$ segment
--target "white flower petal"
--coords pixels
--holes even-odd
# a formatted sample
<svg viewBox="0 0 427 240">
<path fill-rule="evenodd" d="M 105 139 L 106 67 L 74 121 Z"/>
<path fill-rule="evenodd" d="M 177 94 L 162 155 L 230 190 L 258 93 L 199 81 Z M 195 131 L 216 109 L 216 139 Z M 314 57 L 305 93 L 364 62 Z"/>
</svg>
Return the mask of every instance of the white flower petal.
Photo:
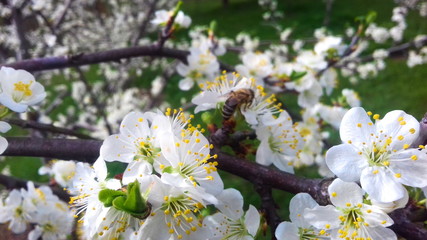
<svg viewBox="0 0 427 240">
<path fill-rule="evenodd" d="M 137 150 L 136 147 L 132 142 L 132 139 L 122 134 L 116 134 L 110 136 L 105 139 L 100 149 L 100 156 L 107 161 L 118 161 L 128 163 L 132 162 Z"/>
<path fill-rule="evenodd" d="M 329 228 L 325 226 L 328 226 L 332 229 L 336 228 L 340 226 L 340 222 L 339 217 L 341 214 L 334 206 L 330 205 L 326 206 L 318 206 L 312 209 L 308 209 L 308 208 L 304 210 L 304 219 L 313 226 L 319 229 L 327 229 Z"/>
<path fill-rule="evenodd" d="M 332 203 L 334 206 L 339 207 L 345 208 L 348 203 L 349 203 L 353 206 L 358 205 L 356 204 L 362 203 L 363 199 L 363 190 L 356 183 L 352 182 L 345 182 L 338 178 L 331 183 L 331 184 L 328 188 L 328 192 Z"/>
<path fill-rule="evenodd" d="M 357 142 L 369 142 L 369 137 L 371 133 L 375 133 L 375 127 L 364 109 L 360 107 L 356 107 L 349 110 L 344 116 L 341 122 L 340 132 L 340 136 L 342 141 L 347 143 L 348 141 Z"/>
<path fill-rule="evenodd" d="M 0 121 L 0 131 L 1 133 L 5 133 L 9 131 L 11 129 L 11 125 L 9 123 L 2 121 Z"/>
<path fill-rule="evenodd" d="M 396 177 L 392 176 L 392 173 L 388 172 L 382 168 L 374 167 L 368 167 L 362 171 L 360 182 L 363 189 L 368 193 L 370 198 L 374 199 L 381 202 L 391 202 L 399 199 L 404 197 L 406 189 L 402 185 L 401 183 L 397 182 Z"/>
<path fill-rule="evenodd" d="M 300 240 L 300 237 L 298 228 L 296 225 L 296 224 L 289 222 L 281 222 L 276 229 L 275 236 L 277 240 Z"/>
<path fill-rule="evenodd" d="M 297 193 L 291 200 L 289 205 L 290 215 L 290 219 L 296 226 L 301 227 L 308 227 L 310 226 L 305 220 L 303 217 L 304 210 L 308 208 L 308 210 L 320 205 L 308 194 L 306 193 Z"/>
<path fill-rule="evenodd" d="M 216 206 L 223 214 L 232 219 L 236 220 L 240 218 L 243 214 L 242 207 L 243 209 L 243 198 L 241 194 L 238 190 L 231 188 L 227 189 L 226 189 L 219 195 L 217 197 L 219 201 L 217 205 Z"/>
<path fill-rule="evenodd" d="M 1 136 L 0 137 L 0 154 L 1 154 L 6 150 L 8 146 L 8 142 L 7 139 Z"/>
<path fill-rule="evenodd" d="M 394 221 L 388 215 L 378 208 L 368 205 L 364 205 L 361 210 L 363 212 L 364 220 L 365 222 L 369 224 L 370 227 L 374 227 L 378 226 L 387 227 L 393 225 Z"/>
<path fill-rule="evenodd" d="M 418 137 L 419 133 L 419 122 L 412 116 L 400 110 L 396 110 L 388 113 L 384 116 L 384 118 L 377 122 L 376 126 L 378 133 L 382 131 L 393 137 L 393 141 L 392 141 L 390 146 L 394 149 L 401 149 L 404 144 L 410 144 Z"/>
<path fill-rule="evenodd" d="M 185 78 L 179 81 L 179 85 L 178 85 L 181 90 L 186 91 L 190 90 L 194 85 L 194 80 L 190 78 Z"/>
<path fill-rule="evenodd" d="M 397 240 L 397 237 L 393 230 L 383 227 L 378 226 L 380 227 L 371 228 L 367 228 L 369 231 L 369 237 L 372 239 L 391 240 Z"/>
<path fill-rule="evenodd" d="M 152 173 L 152 165 L 146 161 L 142 160 L 135 161 L 135 160 L 131 162 L 130 162 L 124 172 L 122 180 L 123 185 L 126 185 L 137 180 L 139 181 L 143 177 Z"/>
<path fill-rule="evenodd" d="M 342 145 L 335 146 L 329 149 L 326 154 L 325 160 L 328 167 L 333 173 L 343 180 L 348 182 L 355 181 L 359 180 L 362 169 L 367 166 L 366 160 L 356 151 L 354 147 L 348 144 L 340 144 Z"/>
<path fill-rule="evenodd" d="M 1 93 L 0 94 L 0 103 L 7 107 L 13 111 L 20 113 L 25 112 L 28 106 L 27 105 L 18 103 L 13 100 L 12 97 L 4 92 L 3 92 Z"/>
<path fill-rule="evenodd" d="M 397 181 L 403 184 L 414 187 L 423 187 L 427 186 L 427 157 L 425 153 L 416 149 L 409 149 L 401 152 L 401 153 L 390 156 L 390 168 L 393 173 L 400 175 Z"/>
<path fill-rule="evenodd" d="M 272 163 L 272 156 L 273 154 L 271 150 L 268 142 L 268 138 L 264 139 L 266 140 L 261 141 L 256 153 L 256 162 L 262 165 L 267 166 L 271 165 Z"/>
<path fill-rule="evenodd" d="M 259 227 L 260 223 L 260 215 L 256 208 L 254 206 L 250 205 L 248 210 L 245 215 L 245 224 L 249 234 L 253 237 L 255 237 Z"/>
</svg>

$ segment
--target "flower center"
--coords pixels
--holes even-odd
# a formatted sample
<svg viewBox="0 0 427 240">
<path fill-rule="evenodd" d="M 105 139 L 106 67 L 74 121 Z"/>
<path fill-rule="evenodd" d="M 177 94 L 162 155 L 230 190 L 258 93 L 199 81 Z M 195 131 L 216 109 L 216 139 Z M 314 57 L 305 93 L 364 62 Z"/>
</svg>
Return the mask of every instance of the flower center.
<svg viewBox="0 0 427 240">
<path fill-rule="evenodd" d="M 43 228 L 44 232 L 54 232 L 55 230 L 55 228 L 52 224 L 48 223 L 44 225 L 43 224 Z"/>
<path fill-rule="evenodd" d="M 338 230 L 339 236 L 341 238 L 345 239 L 350 238 L 352 239 L 357 236 L 360 228 L 365 226 L 366 223 L 364 221 L 363 215 L 361 210 L 362 204 L 357 204 L 359 205 L 351 207 L 343 209 L 342 208 L 343 215 L 339 216 L 339 220 L 341 221 L 342 228 Z M 346 205 L 350 205 L 349 203 Z"/>
<path fill-rule="evenodd" d="M 389 137 L 383 142 L 381 141 L 377 142 L 373 142 L 372 146 L 365 148 L 364 149 L 363 153 L 366 158 L 367 159 L 370 166 L 388 166 L 389 164 L 389 157 L 390 153 L 389 148 L 390 144 L 392 141 L 391 137 Z"/>
<path fill-rule="evenodd" d="M 145 160 L 151 163 L 153 163 L 155 158 L 156 158 L 160 151 L 160 149 L 153 146 L 150 139 L 148 138 L 140 141 L 138 141 L 137 146 L 138 151 L 134 158 L 134 160 L 138 161 L 141 160 Z"/>
<path fill-rule="evenodd" d="M 195 232 L 197 230 L 197 226 L 202 226 L 197 220 L 197 216 L 195 214 L 199 212 L 204 206 L 200 203 L 192 199 L 192 198 L 183 195 L 175 197 L 164 196 L 164 202 L 161 207 L 166 217 L 171 217 L 173 221 L 166 220 L 166 224 L 168 228 L 168 231 L 170 234 L 179 233 L 183 231 L 187 234 L 191 234 L 191 232 Z M 183 237 L 180 235 L 178 235 L 178 238 Z"/>
<path fill-rule="evenodd" d="M 299 227 L 299 232 L 300 240 L 316 240 L 325 239 L 329 239 L 329 234 L 324 231 L 317 233 L 312 229 L 310 228 L 305 228 Z M 318 236 L 320 235 L 326 235 L 324 236 Z"/>
<path fill-rule="evenodd" d="M 32 89 L 31 91 L 30 87 L 32 83 L 31 81 L 29 84 L 25 84 L 21 81 L 18 81 L 20 82 L 14 84 L 15 88 L 14 90 L 17 91 L 21 92 L 25 95 L 23 96 L 27 96 L 27 97 L 32 95 Z"/>
</svg>

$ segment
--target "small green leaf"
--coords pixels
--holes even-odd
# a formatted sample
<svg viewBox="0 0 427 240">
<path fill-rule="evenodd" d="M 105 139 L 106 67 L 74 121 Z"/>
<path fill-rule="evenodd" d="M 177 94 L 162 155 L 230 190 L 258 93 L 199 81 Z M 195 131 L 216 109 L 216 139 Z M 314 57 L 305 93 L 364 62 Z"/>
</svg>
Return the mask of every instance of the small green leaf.
<svg viewBox="0 0 427 240">
<path fill-rule="evenodd" d="M 370 11 L 366 17 L 366 24 L 368 25 L 376 20 L 377 14 L 378 13 L 374 11 Z"/>
<path fill-rule="evenodd" d="M 103 203 L 105 207 L 110 207 L 113 205 L 113 201 L 118 197 L 127 195 L 124 192 L 116 190 L 108 189 L 102 189 L 98 194 L 98 199 Z"/>
<path fill-rule="evenodd" d="M 303 77 L 308 73 L 304 71 L 303 72 L 293 71 L 292 71 L 290 78 L 291 81 L 297 80 Z"/>
</svg>

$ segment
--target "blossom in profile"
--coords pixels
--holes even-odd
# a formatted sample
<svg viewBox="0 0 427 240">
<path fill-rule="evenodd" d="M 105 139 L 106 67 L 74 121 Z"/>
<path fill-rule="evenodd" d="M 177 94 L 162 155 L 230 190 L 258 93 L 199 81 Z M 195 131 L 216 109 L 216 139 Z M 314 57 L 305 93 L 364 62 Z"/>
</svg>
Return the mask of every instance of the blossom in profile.
<svg viewBox="0 0 427 240">
<path fill-rule="evenodd" d="M 46 93 L 44 88 L 41 84 L 37 82 L 32 74 L 24 70 L 16 70 L 12 68 L 6 67 L 1 67 L 0 72 L 0 103 L 7 107 L 13 111 L 18 112 L 25 112 L 29 106 L 35 105 L 40 102 L 46 97 Z"/>
<path fill-rule="evenodd" d="M 328 150 L 326 154 L 326 162 L 331 171 L 341 179 L 348 182 L 356 181 L 360 181 L 362 188 L 369 194 L 370 198 L 380 202 L 391 202 L 403 198 L 406 190 L 403 185 L 415 187 L 425 187 L 427 184 L 427 155 L 421 151 L 410 147 L 419 134 L 419 123 L 414 117 L 400 110 L 391 111 L 385 115 L 383 119 L 379 120 L 379 115 L 374 115 L 375 125 L 371 120 L 368 114 L 363 108 L 357 107 L 349 110 L 345 115 L 342 120 L 340 128 L 340 136 L 343 143 Z"/>
<path fill-rule="evenodd" d="M 173 9 L 172 11 L 162 10 L 160 10 L 155 12 L 155 18 L 150 22 L 154 25 L 166 26 L 166 25 L 171 17 L 172 17 L 174 13 Z M 184 28 L 188 28 L 192 22 L 190 17 L 186 15 L 181 11 L 178 11 L 178 12 L 175 18 L 174 24 L 180 27 Z"/>
</svg>

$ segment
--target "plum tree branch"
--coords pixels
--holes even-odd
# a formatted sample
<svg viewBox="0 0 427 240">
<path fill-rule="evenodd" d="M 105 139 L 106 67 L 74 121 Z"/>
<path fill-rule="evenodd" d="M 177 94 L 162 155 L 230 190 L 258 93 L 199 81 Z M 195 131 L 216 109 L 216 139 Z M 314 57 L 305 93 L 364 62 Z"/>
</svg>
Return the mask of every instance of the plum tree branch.
<svg viewBox="0 0 427 240">
<path fill-rule="evenodd" d="M 50 132 L 53 133 L 66 135 L 70 136 L 74 136 L 83 139 L 95 139 L 90 136 L 70 129 L 65 128 L 57 127 L 51 124 L 45 124 L 34 121 L 29 120 L 27 121 L 19 119 L 9 119 L 5 120 L 5 121 L 13 125 L 15 125 L 23 128 L 27 128 L 36 129 L 42 131 Z"/>
<path fill-rule="evenodd" d="M 23 69 L 32 72 L 42 71 L 47 70 L 60 69 L 79 66 L 96 64 L 106 62 L 116 62 L 122 59 L 127 59 L 146 56 L 151 57 L 163 57 L 177 59 L 187 64 L 187 59 L 188 51 L 162 47 L 161 49 L 156 45 L 148 45 L 146 46 L 139 46 L 117 49 L 103 51 L 92 53 L 83 53 L 74 55 L 64 56 L 50 57 L 30 59 L 7 64 L 0 65 L 10 67 L 17 69 Z M 220 68 L 223 70 L 232 71 L 233 67 L 220 63 Z"/>
</svg>

